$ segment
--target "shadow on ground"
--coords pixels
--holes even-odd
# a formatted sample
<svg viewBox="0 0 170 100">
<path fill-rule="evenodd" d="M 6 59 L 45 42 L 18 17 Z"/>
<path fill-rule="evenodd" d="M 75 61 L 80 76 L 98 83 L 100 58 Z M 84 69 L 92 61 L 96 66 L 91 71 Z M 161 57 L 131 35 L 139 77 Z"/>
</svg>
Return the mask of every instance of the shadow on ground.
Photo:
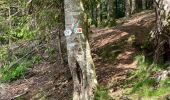
<svg viewBox="0 0 170 100">
<path fill-rule="evenodd" d="M 120 25 L 113 28 L 110 28 L 93 30 L 94 34 L 90 37 L 92 37 L 91 43 L 92 51 L 96 66 L 97 73 L 97 77 L 100 85 L 109 87 L 114 92 L 120 89 L 121 88 L 121 84 L 126 81 L 127 77 L 128 73 L 138 68 L 136 62 L 134 62 L 134 56 L 138 54 L 142 44 L 147 40 L 142 40 L 147 38 L 151 29 L 153 28 L 155 19 L 154 18 L 154 14 L 152 13 L 148 13 L 150 14 L 145 14 L 141 16 L 138 16 L 135 18 L 127 20 L 129 21 L 120 26 Z M 120 47 L 121 52 L 115 59 L 117 60 L 110 61 L 103 59 L 101 55 L 100 55 L 102 50 L 108 47 L 109 46 L 116 46 Z M 135 38 L 133 44 L 129 43 L 128 39 L 132 36 L 136 37 Z M 134 44 L 135 46 L 132 45 Z M 113 85 L 114 83 L 114 87 Z"/>
</svg>

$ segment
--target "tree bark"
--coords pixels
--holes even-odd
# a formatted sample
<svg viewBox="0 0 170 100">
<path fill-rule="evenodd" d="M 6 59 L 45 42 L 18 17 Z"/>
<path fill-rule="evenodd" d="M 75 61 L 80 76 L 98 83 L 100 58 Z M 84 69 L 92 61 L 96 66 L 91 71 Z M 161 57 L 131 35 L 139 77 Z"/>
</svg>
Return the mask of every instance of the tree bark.
<svg viewBox="0 0 170 100">
<path fill-rule="evenodd" d="M 66 29 L 64 33 L 66 37 L 67 46 L 68 58 L 69 67 L 72 75 L 74 86 L 73 96 L 73 100 L 93 100 L 94 98 L 94 93 L 96 89 L 97 82 L 95 72 L 94 64 L 91 56 L 90 47 L 87 38 L 85 37 L 86 29 L 85 31 L 84 13 L 84 9 L 81 0 L 65 0 L 65 27 Z"/>
<path fill-rule="evenodd" d="M 131 14 L 134 14 L 136 9 L 136 0 L 131 0 Z"/>
<path fill-rule="evenodd" d="M 126 3 L 126 9 L 125 14 L 127 18 L 131 16 L 131 11 L 130 0 L 126 0 L 125 5 Z"/>
<path fill-rule="evenodd" d="M 164 45 L 165 47 L 165 43 L 166 44 L 170 46 L 170 19 L 169 21 L 170 17 L 170 0 L 155 0 L 154 2 L 155 6 L 156 18 L 156 28 L 154 32 L 152 32 L 152 36 L 154 39 L 154 45 L 156 49 L 155 51 L 154 58 L 154 62 L 158 63 L 162 63 L 163 59 L 162 61 L 162 56 L 166 53 L 165 50 Z"/>
</svg>

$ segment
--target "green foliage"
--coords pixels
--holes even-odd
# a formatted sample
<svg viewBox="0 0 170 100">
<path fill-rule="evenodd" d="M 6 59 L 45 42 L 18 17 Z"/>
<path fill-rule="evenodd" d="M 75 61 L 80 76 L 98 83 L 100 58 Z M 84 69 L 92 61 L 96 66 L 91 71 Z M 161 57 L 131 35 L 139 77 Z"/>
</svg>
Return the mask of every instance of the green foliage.
<svg viewBox="0 0 170 100">
<path fill-rule="evenodd" d="M 156 88 L 156 92 L 155 90 L 151 96 L 155 96 L 153 95 L 158 96 L 165 96 L 169 94 L 170 88 L 170 79 L 166 79 L 166 80 L 160 82 L 160 86 L 157 90 Z"/>
<path fill-rule="evenodd" d="M 153 84 L 154 84 L 157 82 L 153 79 L 147 79 L 143 80 L 135 85 L 133 88 L 131 93 L 142 91 L 144 93 L 141 95 L 149 95 L 149 91 L 151 87 L 152 89 Z"/>
<path fill-rule="evenodd" d="M 163 80 L 158 88 L 157 88 L 152 85 L 156 84 L 156 81 L 153 79 L 147 79 L 145 80 L 144 80 L 135 85 L 133 89 L 132 88 L 132 93 L 136 93 L 140 96 L 149 97 L 156 97 L 165 96 L 169 94 L 170 88 L 170 80 L 168 79 L 164 81 Z"/>
<path fill-rule="evenodd" d="M 139 55 L 135 57 L 135 61 L 138 63 L 138 67 L 142 70 L 146 70 L 149 66 L 150 64 L 151 66 L 151 61 L 148 59 L 143 55 Z"/>
<path fill-rule="evenodd" d="M 34 48 L 24 47 L 18 47 L 20 48 L 16 50 L 10 49 L 16 46 L 14 45 L 18 45 L 17 43 L 21 41 L 23 43 L 22 44 L 29 41 L 33 41 L 36 39 L 42 39 L 43 42 L 47 42 L 52 38 L 51 35 L 51 31 L 56 30 L 58 26 L 60 30 L 64 28 L 64 13 L 60 13 L 65 11 L 64 10 L 64 4 L 63 0 L 10 0 L 1 0 L 0 3 L 0 35 L 0 44 L 2 45 L 0 48 L 0 63 L 2 64 L 0 75 L 1 80 L 8 82 L 12 81 L 24 76 L 28 72 L 30 67 L 34 64 L 38 64 L 42 61 L 42 57 L 39 54 L 35 53 L 29 53 Z M 54 56 L 54 50 L 50 49 L 46 51 L 44 52 L 47 52 L 50 56 Z"/>
<path fill-rule="evenodd" d="M 32 61 L 34 64 L 38 64 L 42 62 L 43 59 L 42 58 L 40 55 L 37 55 L 32 57 Z"/>
<path fill-rule="evenodd" d="M 45 52 L 49 54 L 51 57 L 54 53 L 55 54 L 56 51 L 58 51 L 53 48 L 46 48 Z"/>
<path fill-rule="evenodd" d="M 23 96 L 18 96 L 20 97 L 15 98 L 15 100 L 27 100 L 27 98 Z"/>
<path fill-rule="evenodd" d="M 0 51 L 0 61 L 2 65 L 0 69 L 0 80 L 4 82 L 10 82 L 25 76 L 28 73 L 29 69 L 34 65 L 32 64 L 37 64 L 41 62 L 42 60 L 41 56 L 33 54 L 27 55 L 26 55 L 29 51 L 30 53 L 30 49 L 26 48 L 25 50 L 25 48 L 19 49 L 18 52 L 16 51 L 11 52 L 9 48 L 8 50 L 8 47 L 4 47 L 2 48 L 1 46 Z"/>
<path fill-rule="evenodd" d="M 159 84 L 156 80 L 157 80 L 157 77 L 155 77 L 155 74 L 162 72 L 164 67 L 163 65 L 153 64 L 153 62 L 152 60 L 148 58 L 143 55 L 139 55 L 135 57 L 135 61 L 137 61 L 138 65 L 138 70 L 135 71 L 129 74 L 129 79 L 126 84 L 132 84 L 133 86 L 132 91 L 131 89 L 131 94 L 138 94 L 139 96 L 148 97 L 153 97 L 164 96 L 168 94 L 170 90 L 170 81 L 169 79 L 164 81 Z M 151 67 L 152 67 L 152 69 L 148 69 Z"/>
<path fill-rule="evenodd" d="M 25 0 L 14 0 L 10 1 L 6 0 L 3 0 L 0 2 L 2 6 L 0 8 L 0 34 L 2 31 L 3 35 L 0 36 L 0 42 L 3 44 L 8 44 L 6 43 L 14 42 L 21 39 L 28 40 L 32 40 L 39 37 L 44 39 L 48 37 L 50 32 L 50 31 L 59 26 L 60 26 L 60 29 L 63 29 L 64 23 L 64 13 L 60 13 L 63 12 L 64 12 L 63 5 L 63 1 L 61 0 L 47 0 L 49 1 L 43 0 L 29 0 L 31 1 Z"/>
<path fill-rule="evenodd" d="M 95 94 L 95 100 L 113 100 L 111 96 L 109 94 L 108 89 L 107 89 L 103 87 L 98 87 L 98 88 Z"/>
<path fill-rule="evenodd" d="M 13 31 L 11 29 L 11 32 L 9 32 L 9 36 L 7 36 L 12 38 L 12 40 L 22 39 L 26 39 L 25 40 L 27 39 L 30 40 L 35 39 L 36 35 L 36 31 L 32 31 L 32 32 L 28 29 L 25 27 L 21 28 L 19 29 L 21 30 Z"/>
<path fill-rule="evenodd" d="M 32 64 L 28 63 L 28 61 L 24 61 L 26 62 L 23 62 L 19 64 L 15 64 L 14 66 L 10 67 L 9 65 L 3 66 L 3 67 L 0 72 L 1 76 L 2 74 L 1 80 L 2 78 L 2 81 L 6 82 L 10 82 L 19 78 L 23 76 L 28 72 L 28 68 L 32 66 L 30 65 Z"/>
<path fill-rule="evenodd" d="M 0 60 L 1 62 L 5 62 L 8 58 L 9 57 L 8 52 L 8 51 L 7 47 L 3 46 L 2 48 L 1 46 L 0 53 Z"/>
<path fill-rule="evenodd" d="M 105 27 L 112 27 L 117 25 L 116 21 L 114 20 L 116 19 L 105 19 L 107 20 L 103 20 L 103 21 L 99 23 L 99 27 L 102 27 L 100 28 Z"/>
</svg>

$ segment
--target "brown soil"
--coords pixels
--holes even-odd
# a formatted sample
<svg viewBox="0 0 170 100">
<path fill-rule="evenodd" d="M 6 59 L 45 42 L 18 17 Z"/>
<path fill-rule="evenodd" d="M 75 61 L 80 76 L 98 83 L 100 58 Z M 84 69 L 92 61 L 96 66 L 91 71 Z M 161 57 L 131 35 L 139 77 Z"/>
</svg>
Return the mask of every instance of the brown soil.
<svg viewBox="0 0 170 100">
<path fill-rule="evenodd" d="M 125 23 L 112 28 L 99 29 L 95 29 L 93 30 L 94 34 L 92 36 L 92 40 L 93 42 L 91 43 L 93 48 L 92 49 L 95 60 L 96 67 L 98 79 L 99 84 L 108 87 L 112 96 L 120 96 L 125 92 L 122 88 L 123 83 L 126 82 L 128 73 L 136 69 L 137 69 L 137 64 L 134 60 L 135 55 L 137 55 L 140 51 L 140 45 L 144 43 L 146 38 L 149 34 L 148 34 L 151 30 L 153 28 L 155 19 L 154 17 L 154 13 L 150 12 L 143 12 L 135 15 L 131 18 L 125 22 Z M 112 62 L 105 60 L 98 54 L 100 50 L 108 46 L 116 46 L 120 44 L 120 43 L 124 42 L 124 44 L 120 46 L 122 48 L 121 52 L 118 56 L 115 61 Z M 129 41 L 127 40 L 133 35 L 135 36 L 135 40 L 134 41 L 132 45 Z"/>
</svg>

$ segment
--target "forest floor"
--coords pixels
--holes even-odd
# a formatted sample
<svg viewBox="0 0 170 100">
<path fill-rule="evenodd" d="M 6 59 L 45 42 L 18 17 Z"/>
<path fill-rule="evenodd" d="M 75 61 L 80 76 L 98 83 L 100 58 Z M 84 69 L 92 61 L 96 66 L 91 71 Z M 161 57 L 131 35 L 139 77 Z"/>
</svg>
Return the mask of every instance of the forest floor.
<svg viewBox="0 0 170 100">
<path fill-rule="evenodd" d="M 130 19 L 126 20 L 122 19 L 119 19 L 118 22 L 123 23 L 112 28 L 99 29 L 95 29 L 93 30 L 94 34 L 92 36 L 92 50 L 95 60 L 96 67 L 98 79 L 99 84 L 108 88 L 111 96 L 117 100 L 119 100 L 123 95 L 127 93 L 128 90 L 123 88 L 124 83 L 125 83 L 128 78 L 128 74 L 133 71 L 138 69 L 137 68 L 137 62 L 134 61 L 134 57 L 140 54 L 142 50 L 140 50 L 142 45 L 146 40 L 149 33 L 153 28 L 155 19 L 154 17 L 154 13 L 153 13 L 149 11 L 147 12 L 142 12 L 135 15 L 130 18 Z M 131 84 L 129 84 L 128 88 L 132 88 Z"/>
<path fill-rule="evenodd" d="M 118 20 L 118 25 L 114 27 L 110 28 L 102 28 L 92 29 L 93 33 L 91 36 L 90 42 L 92 49 L 92 53 L 96 67 L 97 77 L 98 81 L 101 86 L 108 87 L 110 95 L 114 97 L 121 98 L 122 94 L 123 94 L 127 91 L 122 88 L 123 83 L 127 80 L 128 73 L 137 69 L 137 63 L 133 61 L 135 56 L 140 53 L 140 44 L 144 42 L 143 38 L 146 37 L 153 27 L 155 19 L 153 11 L 147 11 L 136 14 L 127 20 L 123 19 L 123 18 Z M 68 66 L 63 66 L 59 61 L 53 62 L 47 61 L 33 67 L 29 74 L 25 77 L 14 82 L 7 84 L 4 83 L 0 84 L 0 100 L 47 100 L 70 100 L 72 95 L 72 89 L 73 85 L 71 79 L 71 77 Z M 135 44 L 135 46 L 132 45 Z"/>
</svg>

